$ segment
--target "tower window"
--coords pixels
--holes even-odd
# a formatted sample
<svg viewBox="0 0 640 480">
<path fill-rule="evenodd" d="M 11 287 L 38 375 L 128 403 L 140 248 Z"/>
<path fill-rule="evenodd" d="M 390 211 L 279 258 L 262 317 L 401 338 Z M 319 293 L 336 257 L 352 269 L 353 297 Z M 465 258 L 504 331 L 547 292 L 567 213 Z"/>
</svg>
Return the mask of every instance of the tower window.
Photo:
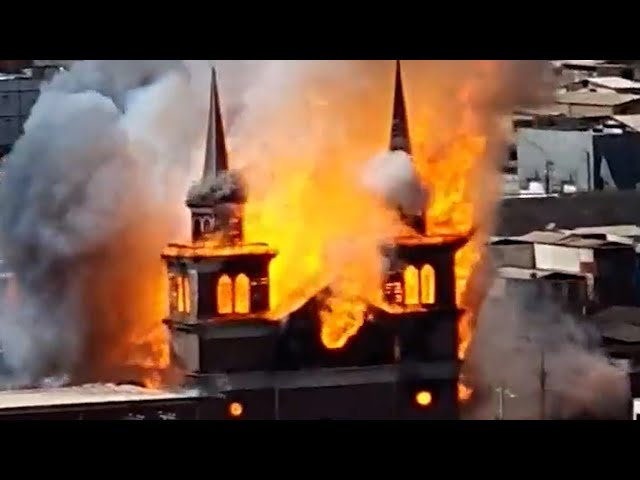
<svg viewBox="0 0 640 480">
<path fill-rule="evenodd" d="M 404 276 L 405 292 L 405 305 L 419 305 L 420 299 L 420 289 L 418 271 L 414 266 L 410 265 L 405 270 L 403 276 Z"/>
<path fill-rule="evenodd" d="M 226 275 L 220 276 L 217 286 L 217 309 L 219 314 L 229 314 L 233 312 L 233 286 L 231 278 Z"/>
<path fill-rule="evenodd" d="M 170 313 L 173 314 L 179 313 L 184 314 L 190 314 L 190 289 L 189 278 L 185 275 L 170 273 L 169 276 L 170 300 Z"/>
<path fill-rule="evenodd" d="M 421 304 L 431 304 L 435 303 L 435 271 L 432 266 L 428 264 L 423 266 L 420 272 L 420 288 Z"/>
<path fill-rule="evenodd" d="M 236 276 L 234 294 L 234 307 L 235 313 L 244 314 L 249 313 L 250 307 L 250 282 L 248 277 L 243 274 Z"/>
<path fill-rule="evenodd" d="M 240 274 L 233 280 L 227 275 L 222 275 L 218 281 L 216 293 L 217 299 L 217 310 L 219 314 L 229 314 L 234 313 L 241 314 L 245 314 L 249 313 L 251 304 L 250 299 L 251 289 L 250 280 L 248 276 L 244 274 Z"/>
</svg>

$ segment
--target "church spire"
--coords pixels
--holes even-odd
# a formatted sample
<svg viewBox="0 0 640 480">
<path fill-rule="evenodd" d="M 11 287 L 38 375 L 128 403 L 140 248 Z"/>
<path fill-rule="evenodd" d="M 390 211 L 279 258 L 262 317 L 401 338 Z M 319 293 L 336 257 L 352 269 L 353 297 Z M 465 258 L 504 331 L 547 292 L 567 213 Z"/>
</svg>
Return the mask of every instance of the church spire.
<svg viewBox="0 0 640 480">
<path fill-rule="evenodd" d="M 229 169 L 228 155 L 226 145 L 223 121 L 221 111 L 215 67 L 211 68 L 211 84 L 208 126 L 206 142 L 205 160 L 203 171 L 203 179 L 209 176 L 218 174 Z"/>
<path fill-rule="evenodd" d="M 393 111 L 391 133 L 389 150 L 393 151 L 402 150 L 411 156 L 411 145 L 408 124 L 407 112 L 406 107 L 403 84 L 400 60 L 396 60 L 395 85 L 393 103 Z"/>
</svg>

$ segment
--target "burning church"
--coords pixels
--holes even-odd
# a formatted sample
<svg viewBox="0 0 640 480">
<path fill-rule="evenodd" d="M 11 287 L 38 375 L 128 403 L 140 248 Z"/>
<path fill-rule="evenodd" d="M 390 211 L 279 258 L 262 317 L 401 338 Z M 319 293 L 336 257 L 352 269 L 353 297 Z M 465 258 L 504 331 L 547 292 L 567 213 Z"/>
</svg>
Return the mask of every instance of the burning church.
<svg viewBox="0 0 640 480">
<path fill-rule="evenodd" d="M 406 226 L 402 233 L 379 245 L 380 268 L 383 273 L 377 300 L 359 304 L 361 321 L 337 342 L 323 328 L 323 314 L 354 315 L 332 302 L 330 281 L 291 312 L 274 312 L 271 302 L 270 265 L 280 254 L 272 245 L 248 242 L 245 233 L 245 204 L 251 195 L 241 173 L 231 168 L 215 72 L 212 73 L 206 149 L 202 179 L 188 193 L 187 203 L 191 216 L 191 241 L 167 245 L 162 255 L 166 267 L 169 292 L 168 315 L 164 322 L 170 335 L 172 364 L 185 375 L 179 391 L 147 392 L 136 387 L 113 387 L 108 396 L 98 388 L 59 389 L 48 398 L 46 390 L 0 393 L 0 418 L 42 418 L 46 416 L 70 418 L 287 419 L 459 419 L 459 320 L 463 313 L 459 308 L 455 267 L 455 254 L 467 244 L 470 235 L 449 237 L 431 234 L 425 210 L 409 212 L 398 206 L 398 215 Z M 389 150 L 411 155 L 412 151 L 400 61 L 396 67 Z"/>
</svg>

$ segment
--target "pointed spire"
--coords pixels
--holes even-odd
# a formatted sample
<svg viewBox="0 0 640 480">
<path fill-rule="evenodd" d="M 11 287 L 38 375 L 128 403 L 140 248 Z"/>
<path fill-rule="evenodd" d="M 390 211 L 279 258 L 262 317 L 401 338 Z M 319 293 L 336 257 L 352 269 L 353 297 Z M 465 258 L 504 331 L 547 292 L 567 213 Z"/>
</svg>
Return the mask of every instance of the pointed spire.
<svg viewBox="0 0 640 480">
<path fill-rule="evenodd" d="M 203 179 L 211 175 L 219 174 L 220 172 L 229 170 L 228 158 L 218 90 L 215 67 L 211 68 L 211 85 L 209 114 L 204 167 L 203 172 Z"/>
<path fill-rule="evenodd" d="M 411 155 L 411 145 L 408 125 L 408 121 L 401 70 L 400 60 L 396 60 L 395 85 L 393 104 L 393 112 L 391 132 L 390 145 L 389 149 L 392 151 L 401 150 Z"/>
</svg>

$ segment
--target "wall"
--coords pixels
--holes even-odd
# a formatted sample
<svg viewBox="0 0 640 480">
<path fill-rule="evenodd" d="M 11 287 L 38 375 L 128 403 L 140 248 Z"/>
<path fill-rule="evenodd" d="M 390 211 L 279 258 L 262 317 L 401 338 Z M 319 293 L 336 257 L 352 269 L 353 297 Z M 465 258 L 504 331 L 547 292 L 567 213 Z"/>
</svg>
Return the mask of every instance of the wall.
<svg viewBox="0 0 640 480">
<path fill-rule="evenodd" d="M 630 248 L 617 248 L 613 249 L 599 249 L 595 251 L 597 266 L 597 275 L 595 281 L 595 286 L 599 302 L 602 306 L 621 305 L 635 306 L 640 304 L 640 298 L 638 298 L 637 272 L 638 264 L 636 253 Z"/>
<path fill-rule="evenodd" d="M 589 263 L 593 262 L 593 251 L 590 249 L 583 249 L 554 245 L 534 244 L 536 268 L 546 270 L 553 270 L 571 273 L 581 273 L 581 263 Z"/>
<path fill-rule="evenodd" d="M 614 114 L 614 108 L 610 106 L 582 105 L 568 104 L 563 105 L 566 111 L 569 116 L 605 116 Z"/>
<path fill-rule="evenodd" d="M 516 140 L 518 155 L 518 175 L 520 182 L 526 184 L 528 179 L 532 179 L 537 175 L 544 183 L 545 175 L 545 163 L 549 161 L 553 162 L 550 174 L 551 185 L 560 188 L 562 181 L 567 181 L 572 177 L 579 191 L 587 191 L 592 189 L 594 174 L 592 132 L 531 129 L 520 129 L 517 135 Z"/>
<path fill-rule="evenodd" d="M 595 177 L 595 188 L 600 189 L 607 187 L 623 190 L 634 190 L 640 182 L 640 133 L 629 133 L 622 134 L 597 135 L 593 137 L 593 150 L 595 171 L 602 173 Z"/>
<path fill-rule="evenodd" d="M 489 246 L 492 257 L 493 263 L 496 268 L 507 266 L 525 268 L 531 269 L 535 268 L 534 251 L 533 245 L 529 243 L 524 244 L 500 245 L 493 245 Z"/>
<path fill-rule="evenodd" d="M 514 236 L 523 235 L 534 230 L 543 230 L 549 223 L 555 223 L 558 228 L 568 229 L 598 225 L 609 225 L 640 224 L 640 191 L 623 191 L 611 190 L 556 197 L 516 198 L 503 199 L 500 204 L 498 215 L 498 223 L 495 235 L 502 236 Z"/>
</svg>

